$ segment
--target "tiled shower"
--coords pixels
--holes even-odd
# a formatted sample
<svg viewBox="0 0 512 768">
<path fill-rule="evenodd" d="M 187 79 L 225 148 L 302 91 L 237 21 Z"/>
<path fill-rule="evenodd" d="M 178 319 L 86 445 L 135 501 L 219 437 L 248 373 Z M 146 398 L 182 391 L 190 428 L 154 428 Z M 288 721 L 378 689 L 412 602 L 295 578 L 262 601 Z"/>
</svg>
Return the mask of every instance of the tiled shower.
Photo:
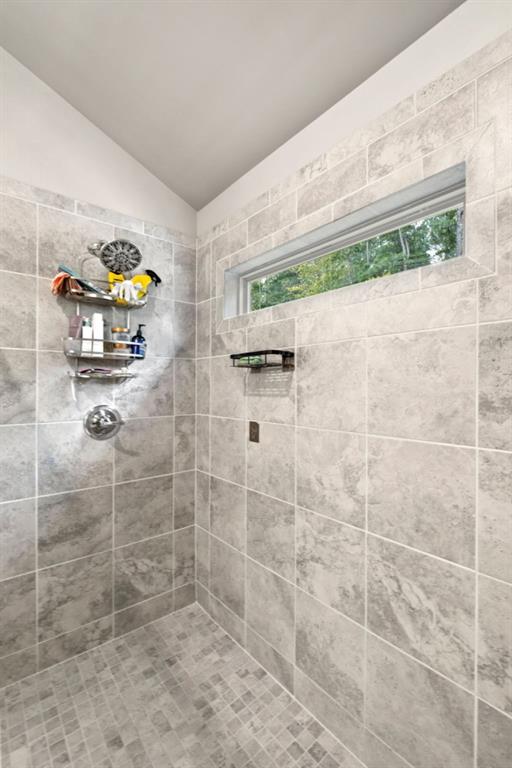
<svg viewBox="0 0 512 768">
<path fill-rule="evenodd" d="M 0 702 L 14 747 L 3 755 L 7 766 L 72 764 L 165 766 L 273 766 L 393 768 L 507 768 L 512 753 L 512 39 L 508 33 L 334 147 L 322 147 L 312 161 L 194 240 L 174 231 L 8 179 L 1 180 L 0 269 L 8 289 L 1 302 L 0 651 Z M 466 170 L 466 224 L 464 257 L 234 317 L 224 318 L 224 270 L 462 162 Z M 89 243 L 123 236 L 141 248 L 145 262 L 163 278 L 142 310 L 112 310 L 111 325 L 146 323 L 148 354 L 138 365 L 138 378 L 121 383 L 70 382 L 61 343 L 75 305 L 51 295 L 50 281 L 60 263 L 76 268 Z M 117 407 L 126 421 L 113 441 L 93 442 L 82 431 L 83 414 L 99 401 Z M 233 368 L 229 355 L 253 349 L 285 349 L 295 353 L 295 370 L 246 371 Z M 30 753 L 34 700 L 50 690 L 48 707 L 38 705 L 60 737 Z M 75 743 L 65 712 L 84 709 L 86 699 L 91 715 Z M 141 717 L 146 729 L 130 751 L 130 729 Z M 259 424 L 259 442 L 249 441 L 248 422 Z M 98 750 L 103 716 L 110 730 Z"/>
</svg>

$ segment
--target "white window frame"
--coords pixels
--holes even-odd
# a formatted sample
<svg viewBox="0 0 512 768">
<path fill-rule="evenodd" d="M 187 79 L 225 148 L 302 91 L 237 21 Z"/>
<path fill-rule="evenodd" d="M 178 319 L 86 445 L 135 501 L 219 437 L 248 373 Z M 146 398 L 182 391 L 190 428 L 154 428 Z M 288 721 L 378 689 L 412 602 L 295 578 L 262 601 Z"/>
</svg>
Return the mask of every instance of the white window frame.
<svg viewBox="0 0 512 768">
<path fill-rule="evenodd" d="M 257 256 L 224 272 L 224 318 L 233 317 L 250 312 L 250 284 L 253 280 L 282 271 L 299 263 L 308 261 L 392 230 L 441 211 L 465 203 L 465 163 L 461 163 L 370 204 L 349 214 Z"/>
</svg>

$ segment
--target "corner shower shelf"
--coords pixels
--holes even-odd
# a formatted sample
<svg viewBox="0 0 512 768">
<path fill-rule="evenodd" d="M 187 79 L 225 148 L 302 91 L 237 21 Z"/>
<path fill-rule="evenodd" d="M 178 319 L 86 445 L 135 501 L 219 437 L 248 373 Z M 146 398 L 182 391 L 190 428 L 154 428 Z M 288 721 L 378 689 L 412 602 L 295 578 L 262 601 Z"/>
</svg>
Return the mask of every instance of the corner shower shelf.
<svg viewBox="0 0 512 768">
<path fill-rule="evenodd" d="M 145 307 L 147 299 L 131 301 L 120 301 L 106 293 L 94 293 L 96 292 L 77 289 L 71 289 L 62 294 L 67 300 L 105 306 L 114 306 L 123 309 L 135 309 Z"/>
<path fill-rule="evenodd" d="M 264 368 L 280 368 L 283 370 L 294 370 L 294 353 L 287 350 L 263 350 L 234 354 L 230 355 L 233 367 L 238 368 L 249 368 L 253 370 L 260 370 Z"/>
<path fill-rule="evenodd" d="M 69 372 L 69 377 L 73 379 L 87 380 L 91 379 L 107 381 L 116 380 L 122 380 L 135 378 L 137 374 L 121 369 L 118 371 L 114 369 L 110 371 L 93 371 L 87 372 L 78 370 L 73 372 Z"/>
<path fill-rule="evenodd" d="M 103 340 L 104 350 L 102 353 L 96 353 L 92 351 L 83 351 L 83 339 L 63 338 L 63 344 L 64 354 L 69 358 L 77 359 L 98 360 L 123 360 L 128 364 L 134 360 L 139 359 L 144 359 L 145 355 L 145 346 L 142 354 L 135 354 L 130 348 L 142 346 L 136 342 Z M 121 344 L 128 349 L 120 351 L 114 347 Z M 86 340 L 90 343 L 93 342 Z"/>
</svg>

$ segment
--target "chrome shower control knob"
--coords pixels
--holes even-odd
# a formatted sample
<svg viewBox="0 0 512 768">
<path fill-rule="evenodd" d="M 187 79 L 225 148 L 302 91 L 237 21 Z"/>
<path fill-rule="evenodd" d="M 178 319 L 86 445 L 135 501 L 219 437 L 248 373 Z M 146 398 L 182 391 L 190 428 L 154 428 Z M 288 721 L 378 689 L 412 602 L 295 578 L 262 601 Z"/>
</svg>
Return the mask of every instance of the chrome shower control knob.
<svg viewBox="0 0 512 768">
<path fill-rule="evenodd" d="M 84 431 L 92 438 L 98 440 L 105 440 L 115 436 L 119 431 L 124 422 L 116 408 L 106 405 L 97 405 L 90 409 L 86 414 L 84 418 Z"/>
</svg>

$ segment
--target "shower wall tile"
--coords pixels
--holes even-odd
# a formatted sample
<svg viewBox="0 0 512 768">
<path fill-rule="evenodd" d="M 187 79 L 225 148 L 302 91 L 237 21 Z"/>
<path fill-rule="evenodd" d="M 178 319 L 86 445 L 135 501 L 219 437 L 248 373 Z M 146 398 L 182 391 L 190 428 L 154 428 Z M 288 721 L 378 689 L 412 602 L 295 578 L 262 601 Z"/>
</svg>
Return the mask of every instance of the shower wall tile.
<svg viewBox="0 0 512 768">
<path fill-rule="evenodd" d="M 177 328 L 177 318 L 175 314 L 174 302 L 168 300 L 149 297 L 145 306 L 137 310 L 136 316 L 136 323 L 145 323 L 144 334 L 147 340 L 147 357 L 173 357 L 177 354 L 178 346 L 183 340 L 183 330 Z M 137 361 L 137 368 L 143 368 L 145 362 Z M 192 355 L 183 355 L 187 357 Z"/>
<path fill-rule="evenodd" d="M 220 626 L 242 645 L 245 644 L 246 630 L 246 625 L 242 620 L 219 600 L 210 594 L 209 605 L 209 609 L 214 620 L 218 622 Z"/>
<path fill-rule="evenodd" d="M 0 581 L 0 657 L 14 653 L 34 644 L 36 632 L 36 585 L 34 572 Z"/>
<path fill-rule="evenodd" d="M 248 625 L 267 641 L 275 649 L 283 656 L 293 661 L 295 644 L 294 632 L 295 622 L 295 590 L 293 585 L 261 566 L 249 560 L 247 566 L 246 618 Z"/>
<path fill-rule="evenodd" d="M 211 294 L 211 243 L 205 246 L 197 248 L 197 256 L 196 271 L 197 275 L 196 284 L 197 296 L 196 298 L 197 302 L 202 302 L 210 298 Z"/>
<path fill-rule="evenodd" d="M 248 242 L 251 243 L 259 240 L 277 230 L 279 230 L 296 220 L 296 203 L 295 194 L 293 193 L 270 206 L 268 206 L 248 219 Z"/>
<path fill-rule="evenodd" d="M 210 529 L 213 534 L 240 551 L 245 551 L 246 521 L 246 502 L 247 490 L 242 487 L 215 477 L 211 477 L 210 488 Z"/>
<path fill-rule="evenodd" d="M 100 488 L 43 497 L 38 500 L 38 564 L 40 568 L 71 560 L 111 549 L 112 545 L 112 490 L 110 485 Z"/>
<path fill-rule="evenodd" d="M 211 591 L 229 608 L 240 617 L 244 617 L 245 603 L 245 559 L 243 555 L 215 538 L 211 537 L 210 544 L 211 571 L 210 575 Z"/>
<path fill-rule="evenodd" d="M 17 501 L 0 504 L 0 580 L 31 571 L 35 570 L 35 499 L 26 499 L 28 500 Z"/>
<path fill-rule="evenodd" d="M 179 529 L 194 524 L 195 520 L 195 471 L 187 471 L 174 475 L 174 516 L 173 525 L 174 529 Z"/>
<path fill-rule="evenodd" d="M 16 179 L 2 175 L 0 177 L 0 192 L 3 194 L 48 206 L 65 210 L 74 211 L 75 207 L 75 200 L 63 195 L 44 189 L 36 187 Z"/>
<path fill-rule="evenodd" d="M 302 315 L 297 318 L 297 345 L 301 346 L 326 342 L 334 342 L 358 338 L 366 337 L 366 308 L 364 304 L 341 307 L 333 311 L 316 312 Z"/>
<path fill-rule="evenodd" d="M 293 503 L 295 492 L 295 476 L 294 445 L 295 429 L 289 426 L 265 423 L 260 426 L 260 443 L 249 442 L 247 450 L 247 484 L 249 488 L 283 500 Z"/>
<path fill-rule="evenodd" d="M 211 418 L 211 471 L 213 475 L 241 484 L 245 481 L 245 448 L 246 426 L 243 421 L 221 418 Z M 198 465 L 199 468 L 208 471 L 207 467 Z M 204 426 L 206 422 L 202 418 L 201 422 Z"/>
<path fill-rule="evenodd" d="M 78 628 L 95 620 L 111 614 L 112 610 L 112 552 L 106 552 L 41 570 L 38 575 L 38 617 L 39 641 L 44 641 Z"/>
<path fill-rule="evenodd" d="M 475 495 L 475 475 L 476 467 L 474 451 L 456 447 L 370 437 L 368 445 L 368 530 L 390 539 L 469 567 L 474 567 Z"/>
<path fill-rule="evenodd" d="M 473 689 L 474 655 L 474 630 L 475 576 L 469 571 L 369 535 L 368 540 L 368 627 L 376 634 L 469 689 Z"/>
<path fill-rule="evenodd" d="M 196 412 L 195 405 L 196 377 L 196 365 L 194 360 L 182 359 L 175 360 L 175 386 L 176 390 L 175 403 L 175 415 L 182 415 L 193 414 Z M 155 413 L 154 415 L 162 415 L 161 411 L 160 414 Z"/>
<path fill-rule="evenodd" d="M 247 373 L 242 369 L 233 369 L 230 358 L 226 356 L 212 358 L 210 371 L 211 403 L 211 414 L 215 416 L 239 418 L 244 418 L 245 412 L 245 392 Z"/>
<path fill-rule="evenodd" d="M 174 330 L 175 336 L 174 340 L 176 357 L 187 358 L 194 358 L 195 354 L 196 334 L 196 330 L 195 305 L 174 301 Z"/>
<path fill-rule="evenodd" d="M 36 206 L 32 203 L 6 196 L 0 194 L 0 269 L 32 275 L 36 274 L 36 251 L 37 245 L 36 222 Z"/>
<path fill-rule="evenodd" d="M 208 357 L 211 352 L 211 301 L 204 301 L 204 302 L 197 304 L 196 316 L 197 330 L 196 349 L 198 358 Z"/>
<path fill-rule="evenodd" d="M 478 704 L 478 768 L 501 768 L 507 765 L 512 751 L 512 720 L 479 699 Z"/>
<path fill-rule="evenodd" d="M 114 574 L 115 610 L 117 611 L 146 599 L 168 591 L 173 588 L 173 559 L 172 550 L 174 534 L 170 533 L 161 536 L 125 546 L 114 551 Z"/>
<path fill-rule="evenodd" d="M 0 659 L 0 688 L 8 685 L 27 676 L 34 674 L 37 670 L 37 650 L 35 644 L 31 647 Z"/>
<path fill-rule="evenodd" d="M 507 320 L 512 318 L 512 274 L 500 274 L 483 279 L 479 281 L 479 313 L 481 322 Z"/>
<path fill-rule="evenodd" d="M 2 298 L 0 305 L 0 334 L 5 346 L 27 349 L 34 349 L 36 345 L 36 300 L 37 278 L 27 275 L 0 272 L 0 278 L 9 281 L 9 290 Z"/>
<path fill-rule="evenodd" d="M 196 300 L 196 257 L 195 250 L 176 244 L 174 247 L 174 296 L 176 300 L 194 303 Z"/>
<path fill-rule="evenodd" d="M 251 557 L 278 574 L 293 582 L 295 574 L 295 514 L 293 505 L 263 495 L 249 490 L 247 494 L 247 554 Z"/>
<path fill-rule="evenodd" d="M 175 384 L 173 384 L 173 372 L 176 361 L 166 358 L 145 357 L 144 361 L 136 361 L 136 378 L 125 380 L 115 384 L 115 405 L 126 418 L 169 416 L 173 415 L 174 407 L 178 413 L 178 393 L 185 382 L 178 378 L 178 372 L 177 367 Z M 83 382 L 89 386 L 92 382 Z"/>
<path fill-rule="evenodd" d="M 478 692 L 480 697 L 512 716 L 512 586 L 480 575 L 479 580 L 479 597 L 478 601 L 479 619 L 478 662 Z"/>
<path fill-rule="evenodd" d="M 210 472 L 210 417 L 198 415 L 196 419 L 196 464 L 198 469 L 204 472 Z M 216 468 L 219 468 L 219 463 L 216 461 Z"/>
<path fill-rule="evenodd" d="M 209 587 L 210 573 L 210 536 L 201 528 L 197 526 L 196 535 L 196 570 L 197 580 L 207 588 Z"/>
<path fill-rule="evenodd" d="M 196 444 L 196 425 L 195 416 L 176 416 L 174 420 L 174 468 L 176 472 L 180 472 L 194 469 L 196 462 Z"/>
<path fill-rule="evenodd" d="M 174 549 L 173 566 L 173 584 L 175 588 L 180 587 L 193 582 L 195 578 L 195 535 L 194 526 L 192 525 L 186 528 L 175 531 L 173 538 Z"/>
<path fill-rule="evenodd" d="M 473 764 L 473 697 L 467 692 L 378 639 L 368 634 L 367 723 L 368 727 L 378 736 L 413 765 L 422 768 L 441 766 L 448 768 L 470 768 Z"/>
<path fill-rule="evenodd" d="M 511 454 L 486 451 L 481 451 L 479 458 L 479 483 L 478 528 L 479 568 L 484 573 L 512 583 L 512 458 Z"/>
<path fill-rule="evenodd" d="M 366 152 L 361 152 L 339 163 L 330 170 L 319 176 L 306 184 L 297 192 L 297 209 L 299 218 L 311 213 L 365 185 L 366 181 Z"/>
<path fill-rule="evenodd" d="M 126 609 L 119 611 L 114 614 L 114 636 L 118 637 L 174 611 L 175 607 L 175 591 L 169 591 L 157 596 L 143 601 Z"/>
<path fill-rule="evenodd" d="M 286 688 L 292 693 L 294 688 L 294 671 L 293 664 L 283 656 L 260 636 L 248 627 L 247 632 L 246 647 L 248 652 L 263 666 Z"/>
<path fill-rule="evenodd" d="M 41 350 L 53 350 L 61 352 L 63 345 L 62 338 L 68 335 L 69 320 L 76 312 L 76 304 L 60 296 L 54 296 L 51 292 L 51 280 L 39 277 L 40 278 L 22 278 L 30 282 L 30 286 L 20 286 L 18 290 L 24 292 L 34 292 L 34 298 L 37 308 L 37 347 Z M 34 305 L 33 334 L 33 343 L 22 345 L 36 347 L 35 330 L 35 307 Z M 26 319 L 24 319 L 21 328 L 26 327 Z M 25 304 L 20 302 L 20 310 Z M 84 307 L 83 313 L 89 316 Z M 90 312 L 91 306 L 87 305 Z"/>
<path fill-rule="evenodd" d="M 150 478 L 118 484 L 114 486 L 114 514 L 115 526 L 114 530 L 115 544 L 118 547 L 137 541 L 166 533 L 172 531 L 173 499 L 173 476 L 167 476 Z"/>
<path fill-rule="evenodd" d="M 195 507 L 196 523 L 206 530 L 209 530 L 210 526 L 210 476 L 202 472 L 198 471 L 196 474 L 196 503 Z"/>
<path fill-rule="evenodd" d="M 112 616 L 107 616 L 85 626 L 39 644 L 39 669 L 44 669 L 61 662 L 73 656 L 80 654 L 112 639 Z"/>
<path fill-rule="evenodd" d="M 210 413 L 210 361 L 207 359 L 198 359 L 196 365 L 196 409 L 198 414 L 206 414 Z"/>
<path fill-rule="evenodd" d="M 481 446 L 491 448 L 506 450 L 512 450 L 512 380 L 510 375 L 512 355 L 512 322 L 480 326 L 479 358 L 479 438 Z"/>
<path fill-rule="evenodd" d="M 5 350 L 0 350 L 0 423 L 5 424 L 30 423 L 35 422 L 36 374 L 36 353 L 31 351 Z"/>
<path fill-rule="evenodd" d="M 116 482 L 125 481 L 147 477 L 169 474 L 173 472 L 173 418 L 149 419 L 133 419 L 126 422 L 114 440 L 115 472 Z M 97 451 L 95 443 L 93 450 Z"/>
<path fill-rule="evenodd" d="M 360 623 L 364 623 L 365 538 L 363 532 L 298 507 L 296 515 L 296 531 L 297 585 L 320 600 Z"/>
<path fill-rule="evenodd" d="M 108 484 L 112 482 L 112 445 L 107 441 L 103 442 L 93 441 L 86 435 L 80 422 L 70 422 L 66 423 L 44 424 L 38 425 L 38 490 L 41 495 Z M 122 430 L 129 428 L 127 423 Z"/>
<path fill-rule="evenodd" d="M 293 372 L 273 369 L 262 369 L 259 375 L 247 375 L 245 382 L 245 389 L 247 408 L 246 416 L 248 420 L 293 424 L 295 420 L 295 384 Z M 261 348 L 280 348 L 280 345 L 268 345 Z"/>
<path fill-rule="evenodd" d="M 35 496 L 35 427 L 26 425 L 14 426 L 0 426 L 0 465 L 3 471 L 0 477 L 0 502 L 5 501 L 31 497 Z"/>
<path fill-rule="evenodd" d="M 307 429 L 297 429 L 297 501 L 299 505 L 341 521 L 362 527 L 364 522 L 365 498 L 365 445 L 363 437 L 338 432 Z"/>
</svg>

